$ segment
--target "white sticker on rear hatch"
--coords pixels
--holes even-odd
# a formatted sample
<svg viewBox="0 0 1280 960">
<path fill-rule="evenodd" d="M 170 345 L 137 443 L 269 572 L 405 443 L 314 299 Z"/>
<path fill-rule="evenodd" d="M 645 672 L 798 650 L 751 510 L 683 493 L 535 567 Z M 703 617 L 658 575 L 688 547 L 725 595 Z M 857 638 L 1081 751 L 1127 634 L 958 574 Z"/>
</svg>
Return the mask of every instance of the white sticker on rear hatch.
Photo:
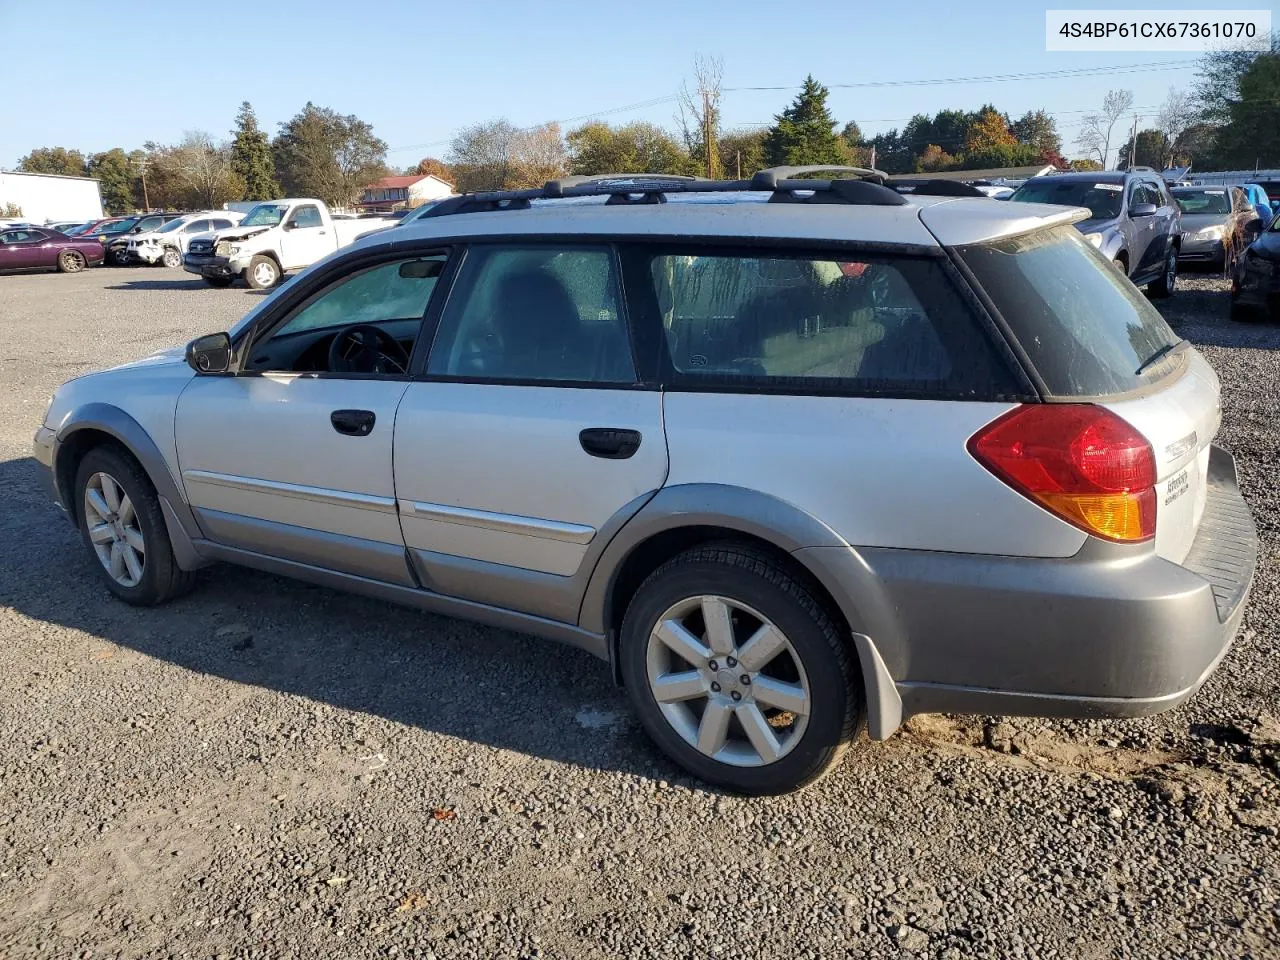
<svg viewBox="0 0 1280 960">
<path fill-rule="evenodd" d="M 1096 189 L 1113 192 L 1122 192 L 1123 188 L 1123 185 L 1105 183 L 1093 184 L 1093 188 Z"/>
</svg>

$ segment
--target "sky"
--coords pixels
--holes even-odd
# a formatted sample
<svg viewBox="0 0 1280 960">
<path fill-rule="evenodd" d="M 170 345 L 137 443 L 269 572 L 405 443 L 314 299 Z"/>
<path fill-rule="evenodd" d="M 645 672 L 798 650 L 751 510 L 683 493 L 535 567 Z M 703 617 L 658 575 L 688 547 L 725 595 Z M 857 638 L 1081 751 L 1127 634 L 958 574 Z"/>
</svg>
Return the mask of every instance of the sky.
<svg viewBox="0 0 1280 960">
<path fill-rule="evenodd" d="M 633 4 L 557 0 L 454 3 L 310 0 L 254 3 L 251 9 L 204 2 L 141 7 L 94 3 L 67 8 L 0 0 L 0 33 L 5 49 L 36 69 L 11 77 L 0 100 L 0 168 L 11 167 L 34 146 L 65 146 L 86 152 L 178 141 L 188 129 L 229 136 L 240 101 L 250 100 L 264 129 L 272 133 L 308 101 L 368 120 L 388 146 L 391 166 L 411 166 L 424 156 L 446 156 L 451 138 L 466 125 L 502 117 L 521 127 L 556 120 L 568 129 L 591 117 L 617 123 L 642 119 L 675 129 L 676 96 L 698 53 L 723 60 L 723 121 L 726 128 L 766 125 L 787 105 L 808 73 L 832 89 L 828 107 L 841 124 L 855 119 L 866 135 L 901 127 L 913 114 L 977 107 L 988 101 L 1013 117 L 1040 107 L 1055 115 L 1068 157 L 1082 116 L 1098 108 L 1108 88 L 1132 89 L 1141 124 L 1152 121 L 1170 86 L 1189 88 L 1195 83 L 1195 53 L 1050 53 L 1045 50 L 1045 4 L 912 1 L 907 4 L 811 1 L 805 4 L 648 0 Z M 1127 8 L 1213 8 L 1212 0 L 1162 0 L 1158 5 L 1129 0 Z M 957 78 L 981 78 L 1093 69 L 1107 73 L 959 82 Z M 1050 0 L 1054 9 L 1102 7 L 1100 0 Z M 1259 6 L 1258 0 L 1229 0 L 1216 6 Z"/>
</svg>

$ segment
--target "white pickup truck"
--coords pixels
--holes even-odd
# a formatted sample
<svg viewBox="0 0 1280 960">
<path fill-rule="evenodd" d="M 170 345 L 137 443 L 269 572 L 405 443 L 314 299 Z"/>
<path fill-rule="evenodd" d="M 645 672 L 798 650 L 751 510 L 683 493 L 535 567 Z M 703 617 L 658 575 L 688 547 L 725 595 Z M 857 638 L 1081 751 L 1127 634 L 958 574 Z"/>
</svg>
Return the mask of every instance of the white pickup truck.
<svg viewBox="0 0 1280 960">
<path fill-rule="evenodd" d="M 184 270 L 203 277 L 210 286 L 225 287 L 242 277 L 251 288 L 262 289 L 277 285 L 285 273 L 300 270 L 364 235 L 395 225 L 395 220 L 371 219 L 335 220 L 322 200 L 304 198 L 266 201 L 257 205 L 234 228 L 219 230 L 206 236 L 192 239 L 183 260 Z"/>
</svg>

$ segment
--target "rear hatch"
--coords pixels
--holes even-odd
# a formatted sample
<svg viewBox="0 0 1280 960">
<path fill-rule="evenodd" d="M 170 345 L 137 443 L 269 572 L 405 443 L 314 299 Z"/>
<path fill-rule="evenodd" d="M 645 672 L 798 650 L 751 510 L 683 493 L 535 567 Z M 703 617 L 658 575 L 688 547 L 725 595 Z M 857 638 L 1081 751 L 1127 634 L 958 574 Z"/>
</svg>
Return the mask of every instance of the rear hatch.
<svg viewBox="0 0 1280 960">
<path fill-rule="evenodd" d="M 1219 378 L 1200 354 L 1176 335 L 1148 300 L 1072 227 L 1058 226 L 1023 235 L 959 247 L 957 252 L 974 274 L 1010 329 L 1051 402 L 1088 402 L 1104 406 L 1140 431 L 1152 447 L 1156 470 L 1157 517 L 1155 544 L 1158 554 L 1180 564 L 1188 553 L 1204 514 L 1210 447 L 1221 422 Z"/>
</svg>

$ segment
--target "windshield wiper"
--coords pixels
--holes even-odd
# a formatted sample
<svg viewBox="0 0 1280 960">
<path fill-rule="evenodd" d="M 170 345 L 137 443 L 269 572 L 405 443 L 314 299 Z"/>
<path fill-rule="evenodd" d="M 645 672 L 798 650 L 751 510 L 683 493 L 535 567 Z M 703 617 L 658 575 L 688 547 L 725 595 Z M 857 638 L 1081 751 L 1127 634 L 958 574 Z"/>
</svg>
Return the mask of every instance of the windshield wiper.
<svg viewBox="0 0 1280 960">
<path fill-rule="evenodd" d="M 1187 341 L 1181 340 L 1174 343 L 1165 345 L 1159 349 L 1140 365 L 1135 372 L 1135 375 L 1140 375 L 1168 355 L 1183 346 Z"/>
</svg>

